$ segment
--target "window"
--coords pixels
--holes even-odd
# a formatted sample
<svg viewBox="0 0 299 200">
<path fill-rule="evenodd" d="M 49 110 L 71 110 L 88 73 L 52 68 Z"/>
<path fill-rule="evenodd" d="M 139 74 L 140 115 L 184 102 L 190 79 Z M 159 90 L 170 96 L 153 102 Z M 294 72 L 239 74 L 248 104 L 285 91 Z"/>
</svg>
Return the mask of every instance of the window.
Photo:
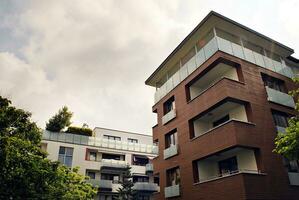
<svg viewBox="0 0 299 200">
<path fill-rule="evenodd" d="M 114 140 L 119 141 L 121 141 L 121 137 L 116 136 L 104 135 L 104 137 L 103 135 L 104 139 Z"/>
<path fill-rule="evenodd" d="M 213 122 L 213 127 L 219 126 L 221 124 L 226 123 L 224 122 L 229 121 L 230 117 L 229 119 L 229 115 L 227 115 Z"/>
<path fill-rule="evenodd" d="M 120 176 L 117 174 L 111 174 L 101 173 L 101 180 L 110 180 L 114 182 L 112 183 L 119 183 L 120 179 Z"/>
<path fill-rule="evenodd" d="M 102 159 L 110 159 L 117 160 L 121 160 L 121 155 L 111 154 L 104 154 L 106 153 L 102 154 Z"/>
<path fill-rule="evenodd" d="M 159 186 L 160 185 L 160 181 L 159 174 L 155 174 L 157 175 L 154 175 L 154 183 L 155 183 Z"/>
<path fill-rule="evenodd" d="M 285 87 L 284 81 L 281 80 L 264 74 L 262 74 L 262 78 L 265 86 L 269 86 L 268 87 L 281 92 L 286 93 L 287 93 L 287 91 Z"/>
<path fill-rule="evenodd" d="M 137 155 L 133 155 L 133 160 L 132 164 L 135 165 L 144 166 L 149 163 L 149 161 L 148 157 L 144 156 Z"/>
<path fill-rule="evenodd" d="M 178 167 L 171 169 L 167 170 L 167 186 L 171 186 L 180 184 L 180 172 L 179 167 Z"/>
<path fill-rule="evenodd" d="M 96 173 L 92 171 L 87 171 L 87 173 L 86 173 L 89 178 L 90 176 L 90 179 L 95 179 L 96 175 Z"/>
<path fill-rule="evenodd" d="M 128 138 L 128 142 L 131 143 L 138 143 L 138 141 L 139 140 L 135 139 Z"/>
<path fill-rule="evenodd" d="M 170 99 L 166 101 L 163 105 L 164 111 L 164 115 L 171 111 L 172 110 L 176 109 L 175 108 L 175 101 L 174 97 L 171 97 Z"/>
<path fill-rule="evenodd" d="M 67 166 L 68 167 L 72 167 L 72 162 L 73 152 L 73 148 L 65 147 L 60 147 L 59 152 L 58 161 L 63 164 Z"/>
<path fill-rule="evenodd" d="M 139 195 L 138 198 L 138 200 L 150 200 L 150 199 L 149 195 Z"/>
<path fill-rule="evenodd" d="M 103 200 L 113 200 L 112 195 L 110 195 L 100 194 L 99 196 L 100 198 L 98 199 Z"/>
<path fill-rule="evenodd" d="M 233 173 L 237 171 L 238 169 L 237 160 L 236 156 L 229 158 L 218 162 L 219 170 L 219 172 L 221 175 L 229 173 Z"/>
<path fill-rule="evenodd" d="M 89 156 L 89 160 L 92 161 L 96 161 L 97 153 L 95 152 L 90 152 Z"/>
<path fill-rule="evenodd" d="M 169 133 L 165 135 L 165 140 L 166 142 L 165 147 L 168 148 L 173 145 L 179 144 L 178 143 L 177 133 L 176 129 L 174 130 Z"/>
<path fill-rule="evenodd" d="M 288 125 L 288 121 L 289 117 L 288 114 L 282 112 L 276 111 L 272 111 L 272 115 L 274 120 L 275 125 L 281 127 L 287 127 Z"/>
<path fill-rule="evenodd" d="M 133 181 L 134 183 L 139 182 L 149 182 L 149 177 L 145 176 L 133 176 Z"/>
</svg>

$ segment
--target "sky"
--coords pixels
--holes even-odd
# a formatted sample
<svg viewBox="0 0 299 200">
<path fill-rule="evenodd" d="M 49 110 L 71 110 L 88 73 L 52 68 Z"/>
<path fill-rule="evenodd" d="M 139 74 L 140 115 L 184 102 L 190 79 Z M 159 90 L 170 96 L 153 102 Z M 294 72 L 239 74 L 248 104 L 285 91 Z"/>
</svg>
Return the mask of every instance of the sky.
<svg viewBox="0 0 299 200">
<path fill-rule="evenodd" d="M 0 95 L 12 99 L 13 105 L 31 112 L 32 118 L 41 128 L 45 128 L 45 122 L 65 104 L 74 113 L 72 121 L 74 125 L 80 126 L 84 123 L 88 124 L 90 128 L 101 127 L 151 134 L 152 128 L 157 122 L 156 115 L 152 113 L 152 107 L 154 103 L 154 88 L 146 86 L 144 82 L 150 75 L 195 26 L 212 10 L 232 19 L 294 49 L 295 57 L 299 58 L 299 0 L 284 1 L 280 0 L 250 0 L 228 0 L 224 1 L 214 0 L 143 0 L 33 0 L 0 0 Z"/>
</svg>

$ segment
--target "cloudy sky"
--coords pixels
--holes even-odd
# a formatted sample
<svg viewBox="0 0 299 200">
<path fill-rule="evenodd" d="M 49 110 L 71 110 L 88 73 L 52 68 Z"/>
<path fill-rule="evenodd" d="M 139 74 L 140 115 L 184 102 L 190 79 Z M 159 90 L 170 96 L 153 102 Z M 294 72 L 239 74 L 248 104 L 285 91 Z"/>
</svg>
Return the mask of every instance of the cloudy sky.
<svg viewBox="0 0 299 200">
<path fill-rule="evenodd" d="M 293 55 L 299 57 L 299 1 L 293 0 L 284 1 L 276 0 L 263 1 L 255 0 L 248 1 L 190 0 L 106 0 L 38 0 L 32 1 L 0 0 L 0 95 L 10 98 L 16 106 L 23 108 L 33 113 L 33 118 L 43 129 L 46 120 L 65 104 L 74 112 L 73 122 L 76 126 L 86 122 L 92 128 L 97 126 L 151 134 L 151 127 L 156 123 L 156 116 L 150 112 L 153 101 L 154 89 L 144 84 L 145 80 L 189 32 L 212 10 L 216 11 L 274 39 L 292 48 L 298 53 Z"/>
</svg>

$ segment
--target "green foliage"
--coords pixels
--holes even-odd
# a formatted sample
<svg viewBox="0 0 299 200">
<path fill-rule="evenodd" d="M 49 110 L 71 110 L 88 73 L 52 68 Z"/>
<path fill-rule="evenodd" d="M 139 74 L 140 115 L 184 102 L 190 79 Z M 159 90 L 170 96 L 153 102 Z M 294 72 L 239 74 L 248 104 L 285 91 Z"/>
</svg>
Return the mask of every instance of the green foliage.
<svg viewBox="0 0 299 200">
<path fill-rule="evenodd" d="M 275 148 L 273 151 L 281 155 L 290 160 L 298 160 L 299 158 L 299 116 L 297 115 L 288 120 L 289 124 L 289 125 L 286 129 L 286 133 L 278 133 L 278 134 L 275 140 Z M 299 93 L 299 89 L 298 89 L 291 91 L 290 94 L 297 98 Z M 297 101 L 296 104 L 296 110 L 299 111 L 299 101 Z M 299 82 L 299 79 L 295 77 L 294 82 L 295 82 L 297 86 Z"/>
<path fill-rule="evenodd" d="M 121 187 L 117 190 L 118 194 L 116 197 L 113 198 L 116 200 L 132 200 L 136 199 L 137 195 L 136 191 L 133 188 L 134 184 L 132 180 L 131 169 L 132 168 L 128 165 L 123 175 L 123 181 L 121 183 Z"/>
<path fill-rule="evenodd" d="M 61 107 L 63 108 L 59 110 L 57 114 L 56 114 L 52 117 L 49 120 L 46 124 L 46 130 L 52 131 L 55 132 L 59 132 L 63 130 L 65 128 L 69 126 L 70 126 L 71 123 L 70 119 L 71 120 L 73 113 L 68 110 L 68 107 L 64 106 L 65 107 Z"/>
<path fill-rule="evenodd" d="M 69 126 L 67 130 L 66 131 L 67 133 L 71 133 L 81 135 L 88 136 L 92 136 L 93 133 L 91 129 L 89 128 L 81 127 Z"/>
<path fill-rule="evenodd" d="M 59 165 L 58 162 L 52 162 L 46 158 L 46 153 L 40 149 L 41 131 L 30 119 L 31 114 L 20 109 L 18 109 L 10 105 L 12 103 L 7 99 L 0 97 L 0 183 L 0 199 L 72 199 L 92 199 L 96 192 L 91 186 L 91 185 L 84 182 L 85 177 L 80 175 L 77 173 L 78 169 L 74 169 L 72 170 L 64 166 Z"/>
</svg>

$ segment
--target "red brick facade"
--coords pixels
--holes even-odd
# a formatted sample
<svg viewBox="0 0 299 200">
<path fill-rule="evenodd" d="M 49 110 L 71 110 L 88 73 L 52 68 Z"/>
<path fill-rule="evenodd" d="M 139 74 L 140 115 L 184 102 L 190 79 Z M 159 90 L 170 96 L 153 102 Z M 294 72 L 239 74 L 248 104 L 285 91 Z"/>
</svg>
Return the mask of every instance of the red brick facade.
<svg viewBox="0 0 299 200">
<path fill-rule="evenodd" d="M 162 99 L 157 104 L 153 106 L 153 111 L 158 113 L 158 125 L 153 128 L 153 139 L 159 141 L 159 156 L 153 160 L 154 168 L 154 172 L 160 176 L 160 193 L 153 195 L 156 200 L 164 199 L 164 188 L 166 184 L 166 170 L 174 167 L 179 166 L 181 175 L 180 186 L 181 196 L 172 199 L 204 199 L 208 200 L 217 199 L 225 199 L 229 200 L 236 199 L 299 199 L 299 186 L 289 186 L 288 175 L 280 156 L 272 152 L 274 145 L 274 139 L 276 135 L 276 131 L 271 112 L 272 109 L 292 114 L 295 114 L 294 110 L 283 106 L 268 102 L 266 91 L 261 75 L 263 73 L 280 79 L 284 81 L 288 90 L 292 90 L 295 87 L 290 79 L 279 74 L 218 51 L 208 60 Z M 253 148 L 257 150 L 256 156 L 258 169 L 265 174 L 239 174 L 203 183 L 195 183 L 192 163 L 196 160 L 200 159 L 222 150 L 236 146 L 240 146 Z M 194 139 L 190 139 L 190 131 L 189 120 L 226 98 L 230 98 L 247 102 L 246 108 L 248 120 L 252 123 L 247 123 L 235 121 L 229 122 L 201 136 Z M 241 81 L 236 81 L 224 78 L 219 81 L 199 96 L 188 102 L 186 90 L 186 85 L 192 80 L 206 71 L 216 60 L 222 58 L 239 64 L 238 74 Z M 178 155 L 172 157 L 166 160 L 163 159 L 163 151 L 165 148 L 165 134 L 177 128 L 179 151 Z M 172 96 L 175 96 L 176 114 L 176 118 L 162 126 L 163 107 L 163 103 Z"/>
</svg>

